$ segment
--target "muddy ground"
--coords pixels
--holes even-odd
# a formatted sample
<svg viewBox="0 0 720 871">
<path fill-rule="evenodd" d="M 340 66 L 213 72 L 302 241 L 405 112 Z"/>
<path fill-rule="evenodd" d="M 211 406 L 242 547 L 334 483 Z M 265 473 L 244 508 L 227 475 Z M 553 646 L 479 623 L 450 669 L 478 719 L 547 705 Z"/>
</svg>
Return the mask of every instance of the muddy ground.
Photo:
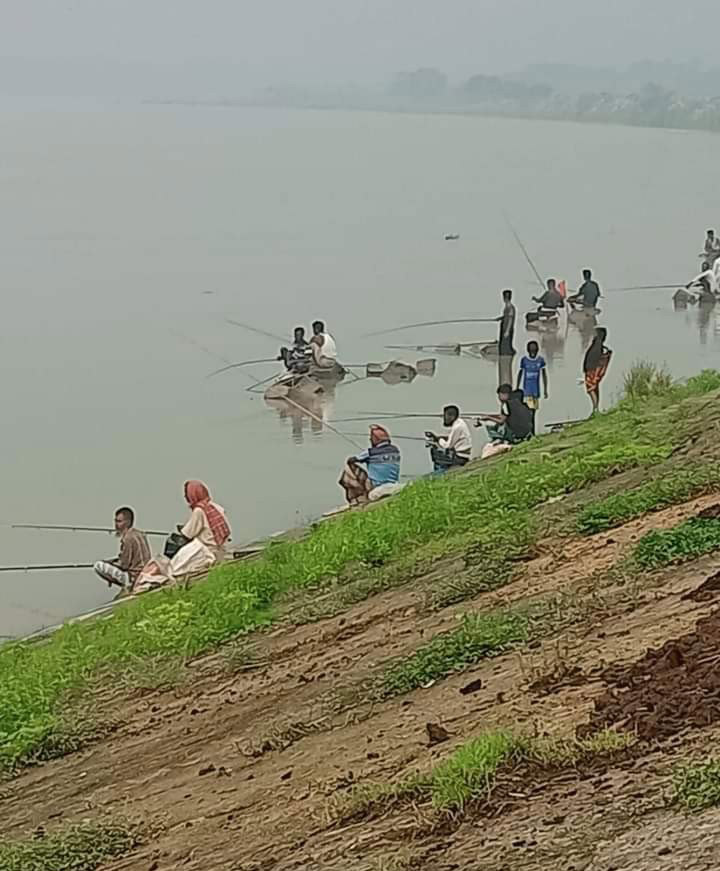
<svg viewBox="0 0 720 871">
<path fill-rule="evenodd" d="M 423 580 L 374 597 L 333 618 L 302 626 L 285 625 L 256 637 L 250 660 L 219 655 L 194 663 L 184 684 L 170 692 L 110 692 L 103 702 L 105 712 L 117 718 L 120 728 L 93 748 L 30 770 L 0 788 L 0 835 L 19 835 L 42 825 L 47 828 L 71 821 L 122 816 L 154 824 L 157 833 L 135 853 L 106 867 L 118 871 L 290 871 L 348 871 L 553 869 L 557 871 L 638 871 L 714 869 L 720 867 L 720 810 L 689 816 L 667 807 L 668 786 L 676 761 L 711 755 L 720 735 L 720 583 L 720 555 L 640 578 L 620 579 L 607 572 L 645 531 L 669 527 L 719 501 L 712 495 L 651 515 L 592 538 L 547 539 L 510 585 L 437 612 L 427 611 Z M 496 800 L 442 824 L 424 807 L 404 806 L 370 818 L 340 824 L 333 815 L 356 784 L 390 781 L 427 768 L 479 731 L 501 725 L 533 734 L 570 735 L 593 726 L 636 731 L 644 741 L 632 752 L 611 762 L 542 774 L 519 771 L 506 775 Z M 459 614 L 550 595 L 558 592 L 557 628 L 528 645 L 406 695 L 380 703 L 367 696 L 367 681 L 387 663 L 457 624 Z M 465 571 L 463 560 L 449 560 L 434 570 L 433 583 Z M 441 724 L 451 737 L 436 745 L 428 739 L 427 723 Z"/>
</svg>

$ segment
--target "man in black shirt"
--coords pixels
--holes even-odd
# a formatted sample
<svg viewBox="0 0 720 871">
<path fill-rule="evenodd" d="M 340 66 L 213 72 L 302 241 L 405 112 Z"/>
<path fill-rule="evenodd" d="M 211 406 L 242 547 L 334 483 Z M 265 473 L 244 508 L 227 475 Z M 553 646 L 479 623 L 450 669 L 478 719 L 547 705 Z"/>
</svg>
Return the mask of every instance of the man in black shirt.
<svg viewBox="0 0 720 871">
<path fill-rule="evenodd" d="M 494 442 L 503 442 L 509 444 L 516 444 L 526 440 L 532 436 L 534 431 L 534 412 L 524 403 L 522 390 L 514 390 L 510 384 L 501 384 L 497 391 L 498 397 L 502 406 L 502 413 L 497 415 L 485 415 L 477 420 L 475 425 L 480 426 L 483 421 L 489 422 L 486 427 L 489 438 Z"/>
</svg>

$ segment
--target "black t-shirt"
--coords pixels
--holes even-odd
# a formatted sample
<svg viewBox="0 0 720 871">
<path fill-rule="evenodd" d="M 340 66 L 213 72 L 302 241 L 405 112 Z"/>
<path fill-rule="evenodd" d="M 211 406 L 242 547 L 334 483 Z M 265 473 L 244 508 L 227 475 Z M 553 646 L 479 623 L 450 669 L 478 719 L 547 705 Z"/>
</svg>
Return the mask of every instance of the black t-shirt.
<svg viewBox="0 0 720 871">
<path fill-rule="evenodd" d="M 506 404 L 507 414 L 506 424 L 516 438 L 522 439 L 528 436 L 532 433 L 533 423 L 533 411 L 517 396 L 511 396 Z"/>
</svg>

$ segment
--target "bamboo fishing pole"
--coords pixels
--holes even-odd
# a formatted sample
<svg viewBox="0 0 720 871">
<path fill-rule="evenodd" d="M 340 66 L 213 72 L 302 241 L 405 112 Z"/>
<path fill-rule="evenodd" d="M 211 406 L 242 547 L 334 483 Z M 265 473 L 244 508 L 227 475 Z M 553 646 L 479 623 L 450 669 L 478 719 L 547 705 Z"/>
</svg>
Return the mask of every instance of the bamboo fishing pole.
<svg viewBox="0 0 720 871">
<path fill-rule="evenodd" d="M 267 358 L 244 361 L 235 363 L 231 363 L 208 374 L 205 378 L 210 378 L 230 370 L 250 365 L 262 364 L 266 363 L 277 362 L 279 358 L 276 357 L 272 358 Z"/>
<path fill-rule="evenodd" d="M 231 319 L 226 319 L 227 323 L 257 334 L 283 342 L 288 342 L 287 338 L 278 335 L 253 326 L 248 324 Z"/>
<path fill-rule="evenodd" d="M 349 443 L 355 448 L 360 450 L 364 450 L 364 447 L 356 442 L 351 438 L 335 428 L 329 423 L 308 409 L 288 397 L 283 397 L 282 400 L 287 402 L 297 408 L 302 412 L 306 414 L 323 426 L 329 429 L 341 438 Z"/>
<path fill-rule="evenodd" d="M 497 317 L 491 318 L 466 318 L 445 320 L 425 322 L 399 326 L 392 328 L 365 334 L 365 337 L 376 337 L 402 331 L 408 329 L 435 326 L 465 323 L 494 323 L 498 321 Z"/>
<path fill-rule="evenodd" d="M 66 564 L 28 565 L 22 566 L 0 566 L 0 572 L 17 572 L 24 573 L 34 571 L 65 570 L 76 569 L 88 569 L 93 568 L 94 563 L 68 563 Z"/>
<path fill-rule="evenodd" d="M 607 292 L 623 292 L 641 290 L 649 290 L 670 289 L 685 288 L 685 283 L 675 283 L 677 284 L 665 285 L 630 286 L 629 287 L 611 288 Z"/>
<path fill-rule="evenodd" d="M 115 528 L 92 526 L 82 526 L 51 524 L 11 524 L 9 528 L 16 529 L 24 529 L 79 532 L 99 532 L 111 534 L 116 532 Z M 147 530 L 137 530 L 149 536 L 166 537 L 171 533 L 165 531 Z"/>
<path fill-rule="evenodd" d="M 506 214 L 505 217 L 508 226 L 512 233 L 526 260 L 534 273 L 541 288 L 545 291 L 545 284 L 541 276 L 527 250 L 514 227 Z"/>
</svg>

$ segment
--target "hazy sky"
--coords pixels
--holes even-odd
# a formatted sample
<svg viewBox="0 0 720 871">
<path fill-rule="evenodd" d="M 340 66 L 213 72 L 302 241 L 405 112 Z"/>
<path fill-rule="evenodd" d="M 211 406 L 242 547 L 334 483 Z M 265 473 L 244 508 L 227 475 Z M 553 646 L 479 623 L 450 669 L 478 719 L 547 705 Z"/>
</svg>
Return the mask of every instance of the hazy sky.
<svg viewBox="0 0 720 871">
<path fill-rule="evenodd" d="M 396 70 L 436 64 L 456 79 L 477 72 L 500 72 L 520 69 L 528 63 L 547 61 L 611 65 L 646 59 L 664 59 L 717 61 L 719 10 L 718 0 L 449 0 L 0 0 L 0 63 L 24 59 L 83 61 L 173 65 L 187 63 L 199 78 L 212 82 L 219 69 L 233 63 L 248 86 L 296 80 L 303 83 L 372 82 L 384 80 Z"/>
</svg>

